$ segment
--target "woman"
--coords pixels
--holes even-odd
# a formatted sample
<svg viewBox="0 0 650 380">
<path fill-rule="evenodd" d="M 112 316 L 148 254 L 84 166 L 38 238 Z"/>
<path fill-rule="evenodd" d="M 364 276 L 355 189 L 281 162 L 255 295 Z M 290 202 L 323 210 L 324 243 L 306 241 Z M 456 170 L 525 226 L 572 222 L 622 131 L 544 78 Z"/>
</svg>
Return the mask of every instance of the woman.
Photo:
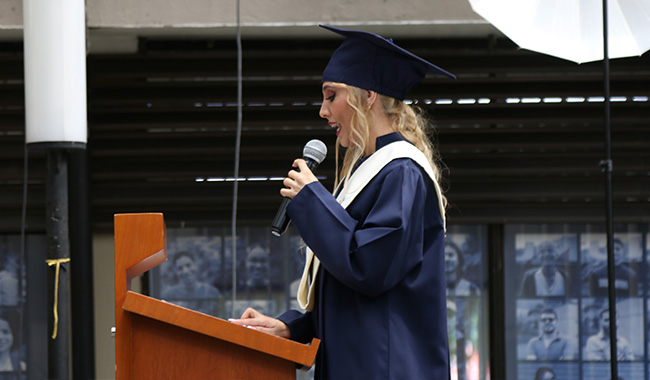
<svg viewBox="0 0 650 380">
<path fill-rule="evenodd" d="M 14 335 L 15 328 L 18 318 L 13 311 L 7 308 L 0 308 L 0 379 L 6 378 L 6 372 L 12 372 L 17 373 L 20 371 L 25 371 L 25 363 L 20 360 L 18 349 L 14 348 L 15 344 Z"/>
<path fill-rule="evenodd" d="M 454 76 L 374 34 L 322 26 L 347 38 L 332 56 L 323 74 L 322 83 L 323 101 L 320 114 L 337 133 L 337 159 L 339 145 L 346 149 L 341 169 L 337 171 L 335 197 L 325 189 L 301 158 L 293 163 L 301 171 L 290 171 L 280 194 L 293 199 L 286 211 L 309 249 L 298 298 L 301 305 L 308 312 L 288 311 L 275 320 L 250 309 L 233 322 L 301 342 L 308 342 L 314 337 L 321 339 L 315 370 L 316 379 L 449 379 L 444 268 L 444 199 L 437 184 L 438 170 L 433 161 L 433 148 L 426 135 L 425 118 L 403 102 L 408 91 L 422 80 L 428 72 Z"/>
<path fill-rule="evenodd" d="M 463 253 L 458 245 L 451 241 L 445 241 L 445 272 L 447 284 L 447 296 L 477 296 L 481 293 L 478 286 L 464 277 L 464 268 L 465 266 Z"/>
</svg>

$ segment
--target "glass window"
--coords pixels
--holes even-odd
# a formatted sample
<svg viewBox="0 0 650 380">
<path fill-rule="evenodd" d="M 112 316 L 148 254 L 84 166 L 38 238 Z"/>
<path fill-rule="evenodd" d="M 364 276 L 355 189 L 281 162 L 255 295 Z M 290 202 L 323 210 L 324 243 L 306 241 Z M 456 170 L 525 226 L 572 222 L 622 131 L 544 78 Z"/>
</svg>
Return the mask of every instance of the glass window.
<svg viewBox="0 0 650 380">
<path fill-rule="evenodd" d="M 241 227 L 238 231 L 236 247 L 238 253 L 234 256 L 232 237 L 227 230 L 218 228 L 167 229 L 168 260 L 153 270 L 150 275 L 150 292 L 152 296 L 221 318 L 239 317 L 247 307 L 253 307 L 268 315 L 275 316 L 289 309 L 299 309 L 296 298 L 298 284 L 304 268 L 305 248 L 295 230 L 290 229 L 280 238 L 272 237 L 267 227 Z M 450 354 L 453 380 L 475 380 L 488 378 L 488 313 L 487 250 L 486 225 L 459 225 L 449 227 L 445 247 L 445 266 L 448 286 L 447 293 L 448 328 L 450 339 Z"/>
<path fill-rule="evenodd" d="M 25 308 L 27 296 L 26 289 L 26 267 L 21 252 L 20 235 L 0 235 L 0 359 L 0 380 L 7 379 L 26 379 L 28 357 L 26 337 Z M 26 239 L 25 252 L 34 252 L 40 250 L 43 258 L 44 241 L 43 236 L 28 235 Z"/>
<path fill-rule="evenodd" d="M 240 227 L 235 245 L 230 233 L 224 228 L 167 229 L 167 248 L 168 260 L 152 270 L 149 279 L 151 287 L 150 292 L 152 296 L 182 306 L 221 318 L 239 317 L 247 307 L 253 307 L 269 316 L 275 316 L 295 305 L 295 295 L 304 264 L 304 254 L 299 237 L 291 229 L 280 239 L 273 237 L 265 227 Z M 233 246 L 237 253 L 233 256 Z"/>
<path fill-rule="evenodd" d="M 609 314 L 606 235 L 599 227 L 588 225 L 506 225 L 505 230 L 505 244 L 504 261 L 505 279 L 506 347 L 507 379 L 569 379 L 610 380 Z M 630 225 L 614 234 L 615 281 L 618 370 L 620 379 L 647 379 L 644 368 L 646 359 L 645 334 L 638 334 L 645 329 L 647 317 L 642 279 L 645 259 L 648 250 L 647 235 L 639 232 L 637 226 Z"/>
<path fill-rule="evenodd" d="M 448 330 L 450 346 L 450 357 L 452 372 L 452 379 L 465 380 L 485 379 L 488 372 L 488 363 L 489 359 L 487 318 L 488 312 L 487 250 L 486 227 L 481 225 L 455 225 L 448 228 L 445 244 L 445 266 L 447 285 L 447 298 Z"/>
</svg>

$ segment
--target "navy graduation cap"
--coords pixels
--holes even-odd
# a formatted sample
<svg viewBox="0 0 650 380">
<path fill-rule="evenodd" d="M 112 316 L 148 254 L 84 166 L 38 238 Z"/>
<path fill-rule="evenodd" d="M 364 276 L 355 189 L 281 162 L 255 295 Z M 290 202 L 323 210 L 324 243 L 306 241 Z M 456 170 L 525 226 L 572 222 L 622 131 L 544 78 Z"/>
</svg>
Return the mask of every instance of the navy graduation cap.
<svg viewBox="0 0 650 380">
<path fill-rule="evenodd" d="M 323 73 L 322 82 L 329 81 L 347 84 L 402 100 L 410 90 L 424 79 L 427 73 L 439 74 L 455 79 L 454 75 L 394 44 L 391 39 L 386 39 L 378 35 L 363 31 L 347 30 L 325 25 L 318 26 L 344 36 L 345 40 L 333 54 Z"/>
</svg>

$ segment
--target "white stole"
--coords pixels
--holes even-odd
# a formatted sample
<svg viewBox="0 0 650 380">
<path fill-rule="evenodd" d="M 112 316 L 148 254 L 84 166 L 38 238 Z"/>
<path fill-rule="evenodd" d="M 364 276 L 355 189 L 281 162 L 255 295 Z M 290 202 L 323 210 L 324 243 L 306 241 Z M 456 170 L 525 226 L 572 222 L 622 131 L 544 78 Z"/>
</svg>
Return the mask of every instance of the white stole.
<svg viewBox="0 0 650 380">
<path fill-rule="evenodd" d="M 347 208 L 355 198 L 376 175 L 390 162 L 399 158 L 410 158 L 423 168 L 432 180 L 437 194 L 443 226 L 446 226 L 445 212 L 440 187 L 436 180 L 432 169 L 427 158 L 418 148 L 406 141 L 398 141 L 387 145 L 378 150 L 362 163 L 352 175 L 343 189 L 338 195 L 337 200 L 343 208 Z M 319 268 L 320 262 L 311 249 L 307 247 L 305 266 L 298 290 L 297 299 L 300 307 L 308 311 L 312 311 L 314 307 L 316 277 Z M 311 268 L 311 280 L 309 279 Z"/>
</svg>

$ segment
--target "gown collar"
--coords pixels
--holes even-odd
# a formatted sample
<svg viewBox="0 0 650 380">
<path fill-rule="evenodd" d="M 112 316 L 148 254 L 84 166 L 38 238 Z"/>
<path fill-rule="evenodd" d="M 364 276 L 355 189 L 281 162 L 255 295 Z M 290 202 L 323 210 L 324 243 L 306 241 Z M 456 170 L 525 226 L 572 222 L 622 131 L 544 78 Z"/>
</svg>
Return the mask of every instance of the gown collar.
<svg viewBox="0 0 650 380">
<path fill-rule="evenodd" d="M 376 151 L 389 144 L 398 141 L 407 141 L 402 135 L 397 132 L 393 132 L 388 134 L 380 136 L 376 138 L 375 151 Z"/>
<path fill-rule="evenodd" d="M 375 148 L 375 152 L 383 147 L 395 142 L 400 141 L 409 141 L 403 137 L 399 132 L 393 132 L 388 134 L 380 136 L 376 138 Z M 366 156 L 361 158 L 356 162 L 352 171 L 353 173 L 357 168 L 361 164 L 373 154 Z"/>
</svg>

